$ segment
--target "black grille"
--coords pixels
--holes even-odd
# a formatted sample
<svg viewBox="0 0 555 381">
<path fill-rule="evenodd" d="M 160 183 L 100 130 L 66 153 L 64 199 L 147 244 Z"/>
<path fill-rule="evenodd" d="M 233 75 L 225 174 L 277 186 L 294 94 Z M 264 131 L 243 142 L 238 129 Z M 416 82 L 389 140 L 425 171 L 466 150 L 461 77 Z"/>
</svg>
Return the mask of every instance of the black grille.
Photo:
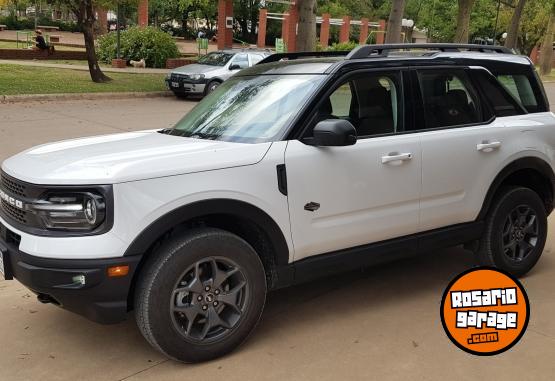
<svg viewBox="0 0 555 381">
<path fill-rule="evenodd" d="M 1 180 L 2 188 L 8 191 L 14 195 L 25 197 L 27 197 L 26 194 L 26 186 L 18 182 L 17 181 L 7 177 L 5 174 L 1 174 Z"/>
<path fill-rule="evenodd" d="M 2 200 L 1 202 L 2 208 L 9 216 L 15 220 L 20 223 L 25 224 L 27 223 L 26 212 L 18 208 L 13 206 L 6 202 L 7 201 Z"/>
<path fill-rule="evenodd" d="M 178 80 L 187 79 L 189 78 L 189 76 L 185 74 L 178 74 L 172 73 L 171 76 L 171 80 L 178 81 Z"/>
</svg>

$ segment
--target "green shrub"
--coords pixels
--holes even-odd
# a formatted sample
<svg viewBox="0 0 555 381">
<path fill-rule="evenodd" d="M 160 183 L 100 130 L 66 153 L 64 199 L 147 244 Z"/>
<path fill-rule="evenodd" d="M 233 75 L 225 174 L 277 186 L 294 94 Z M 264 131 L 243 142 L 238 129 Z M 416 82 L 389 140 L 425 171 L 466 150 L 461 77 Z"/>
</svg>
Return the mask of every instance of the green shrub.
<svg viewBox="0 0 555 381">
<path fill-rule="evenodd" d="M 121 32 L 121 42 L 120 49 L 121 57 L 127 60 L 134 60 L 138 61 L 145 58 L 146 67 L 164 68 L 168 58 L 175 58 L 180 56 L 176 43 L 173 37 L 157 28 L 151 27 L 143 28 L 133 27 Z M 116 41 L 117 35 L 115 31 L 99 37 L 97 53 L 99 60 L 106 63 L 111 63 L 111 60 L 116 58 Z"/>
<path fill-rule="evenodd" d="M 16 18 L 13 16 L 7 16 L 3 17 L 0 17 L 0 24 L 6 25 L 8 30 L 33 30 L 35 26 L 34 18 Z M 49 18 L 41 15 L 37 21 L 37 25 L 52 26 L 56 26 L 60 28 L 60 31 L 77 32 L 81 31 L 80 27 L 74 22 L 68 21 L 54 21 Z"/>
<path fill-rule="evenodd" d="M 335 43 L 330 46 L 325 50 L 329 51 L 350 51 L 354 49 L 359 45 L 358 43 L 353 41 L 348 41 L 350 42 L 340 43 Z"/>
</svg>

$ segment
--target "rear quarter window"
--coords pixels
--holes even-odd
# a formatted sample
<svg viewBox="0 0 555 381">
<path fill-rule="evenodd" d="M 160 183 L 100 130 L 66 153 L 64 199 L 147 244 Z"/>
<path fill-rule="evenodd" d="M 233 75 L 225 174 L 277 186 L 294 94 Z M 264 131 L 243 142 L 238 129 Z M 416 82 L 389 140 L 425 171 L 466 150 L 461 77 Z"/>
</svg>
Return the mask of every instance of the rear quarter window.
<svg viewBox="0 0 555 381">
<path fill-rule="evenodd" d="M 501 84 L 515 99 L 519 101 L 522 106 L 529 112 L 538 112 L 538 103 L 533 89 L 527 76 L 523 74 L 500 74 L 496 77 Z"/>
</svg>

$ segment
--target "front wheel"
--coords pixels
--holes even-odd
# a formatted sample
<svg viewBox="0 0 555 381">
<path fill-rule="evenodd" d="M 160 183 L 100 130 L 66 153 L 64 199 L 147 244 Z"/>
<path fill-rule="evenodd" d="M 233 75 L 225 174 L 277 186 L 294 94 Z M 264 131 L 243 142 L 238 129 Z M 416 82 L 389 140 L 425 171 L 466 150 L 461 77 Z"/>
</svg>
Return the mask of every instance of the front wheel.
<svg viewBox="0 0 555 381">
<path fill-rule="evenodd" d="M 516 276 L 521 276 L 528 272 L 538 261 L 543 251 L 547 236 L 547 215 L 544 204 L 538 194 L 529 188 L 521 187 L 506 187 L 495 199 L 486 220 L 486 226 L 484 234 L 480 241 L 477 255 L 480 264 L 498 267 Z"/>
<path fill-rule="evenodd" d="M 206 91 L 206 95 L 210 94 L 211 93 L 217 89 L 221 84 L 219 81 L 211 81 L 211 82 L 207 84 Z"/>
<path fill-rule="evenodd" d="M 139 329 L 150 344 L 168 357 L 185 362 L 201 362 L 225 355 L 240 345 L 248 336 L 258 323 L 265 303 L 266 289 L 265 272 L 259 257 L 252 247 L 238 236 L 222 230 L 206 228 L 193 230 L 169 240 L 154 252 L 139 283 L 135 297 L 136 318 Z"/>
</svg>

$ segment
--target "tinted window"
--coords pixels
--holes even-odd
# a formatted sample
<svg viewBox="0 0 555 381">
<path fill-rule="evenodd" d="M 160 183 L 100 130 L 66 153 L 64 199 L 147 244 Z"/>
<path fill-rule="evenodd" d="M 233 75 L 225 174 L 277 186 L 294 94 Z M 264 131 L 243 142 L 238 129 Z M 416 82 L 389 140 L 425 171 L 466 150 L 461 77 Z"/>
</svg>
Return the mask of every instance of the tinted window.
<svg viewBox="0 0 555 381">
<path fill-rule="evenodd" d="M 349 120 L 355 127 L 359 137 L 365 137 L 396 132 L 399 128 L 400 102 L 401 96 L 399 75 L 391 74 L 370 75 L 366 74 L 343 83 L 326 99 L 319 106 L 316 116 L 316 123 L 323 120 L 339 118 Z"/>
<path fill-rule="evenodd" d="M 426 128 L 437 128 L 477 123 L 482 121 L 480 105 L 476 94 L 471 85 L 465 72 L 460 70 L 448 71 L 435 71 L 431 70 L 418 72 L 419 83 L 424 105 L 424 111 L 426 123 Z"/>
<path fill-rule="evenodd" d="M 526 108 L 528 112 L 536 112 L 538 108 L 538 104 L 534 92 L 527 76 L 519 74 L 520 75 L 498 75 L 497 77 L 499 81 L 522 105 Z"/>
<path fill-rule="evenodd" d="M 517 115 L 525 113 L 524 111 L 517 101 L 504 87 L 500 85 L 499 81 L 487 71 L 478 69 L 471 71 L 471 74 L 480 88 L 483 95 L 483 99 L 488 103 L 495 116 L 501 117 L 508 116 Z"/>
</svg>

